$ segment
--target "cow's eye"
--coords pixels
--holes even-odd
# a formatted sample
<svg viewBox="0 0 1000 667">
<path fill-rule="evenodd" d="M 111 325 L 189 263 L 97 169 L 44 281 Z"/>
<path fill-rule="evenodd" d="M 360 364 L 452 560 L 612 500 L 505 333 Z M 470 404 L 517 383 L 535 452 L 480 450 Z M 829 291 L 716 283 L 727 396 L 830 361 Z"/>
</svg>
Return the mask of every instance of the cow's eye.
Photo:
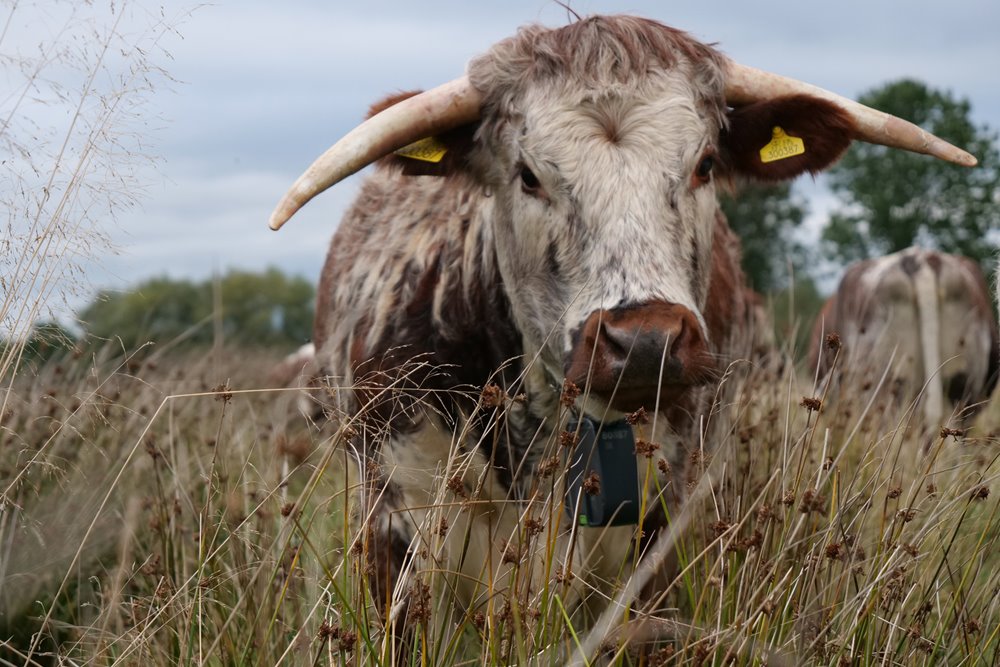
<svg viewBox="0 0 1000 667">
<path fill-rule="evenodd" d="M 715 159 L 715 153 L 710 149 L 703 153 L 694 170 L 691 176 L 691 188 L 696 189 L 709 183 L 711 179 L 711 173 L 714 167 Z"/>
<path fill-rule="evenodd" d="M 541 185 L 536 175 L 526 165 L 522 165 L 519 174 L 522 188 L 527 194 L 537 195 L 540 191 Z"/>
<path fill-rule="evenodd" d="M 702 158 L 697 167 L 696 172 L 697 177 L 703 181 L 707 181 L 714 165 L 714 158 L 710 155 L 709 155 Z"/>
</svg>

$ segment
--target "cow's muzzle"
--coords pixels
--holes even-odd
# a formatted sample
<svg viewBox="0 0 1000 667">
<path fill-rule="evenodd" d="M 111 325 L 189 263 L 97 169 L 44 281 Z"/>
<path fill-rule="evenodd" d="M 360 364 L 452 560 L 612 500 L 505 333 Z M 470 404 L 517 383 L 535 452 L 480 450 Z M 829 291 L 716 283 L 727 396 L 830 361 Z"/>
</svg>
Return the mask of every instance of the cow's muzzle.
<svg viewBox="0 0 1000 667">
<path fill-rule="evenodd" d="M 630 412 L 642 407 L 654 410 L 673 400 L 686 388 L 703 382 L 712 375 L 712 361 L 699 320 L 692 311 L 681 305 L 663 302 L 650 302 L 640 305 L 594 311 L 575 334 L 574 344 L 565 367 L 565 376 L 590 395 L 601 399 L 615 409 Z"/>
</svg>

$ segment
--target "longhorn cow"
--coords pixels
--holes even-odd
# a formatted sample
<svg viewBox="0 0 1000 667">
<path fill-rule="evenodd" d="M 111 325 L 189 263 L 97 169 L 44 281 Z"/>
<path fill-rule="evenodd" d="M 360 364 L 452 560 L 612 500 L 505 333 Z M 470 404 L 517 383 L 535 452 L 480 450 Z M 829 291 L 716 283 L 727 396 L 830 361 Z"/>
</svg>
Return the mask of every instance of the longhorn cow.
<svg viewBox="0 0 1000 667">
<path fill-rule="evenodd" d="M 335 389 L 334 413 L 353 424 L 352 441 L 366 479 L 358 495 L 359 545 L 368 554 L 376 598 L 385 604 L 404 595 L 424 572 L 438 572 L 467 610 L 509 591 L 513 569 L 531 573 L 524 595 L 535 595 L 558 570 L 577 574 L 563 579 L 567 604 L 621 575 L 628 551 L 645 546 L 667 522 L 667 511 L 683 494 L 683 466 L 706 411 L 721 361 L 745 349 L 748 314 L 737 243 L 718 207 L 716 189 L 739 179 L 774 182 L 827 168 L 854 139 L 903 148 L 971 166 L 975 158 L 907 123 L 813 86 L 741 65 L 677 29 L 634 16 L 597 16 L 556 29 L 528 26 L 471 61 L 465 76 L 427 92 L 395 96 L 374 107 L 369 118 L 315 161 L 281 200 L 269 223 L 275 230 L 311 198 L 364 166 L 379 161 L 334 235 L 320 280 L 314 335 L 318 365 Z M 654 475 L 645 516 L 595 527 L 580 513 L 554 526 L 583 496 L 549 492 L 556 453 L 572 449 L 580 434 L 566 431 L 570 419 L 601 432 L 613 425 L 625 442 L 642 442 L 650 461 L 629 446 L 608 465 Z M 546 518 L 558 545 L 550 554 L 530 527 Z M 635 540 L 639 520 L 647 540 Z M 629 513 L 628 500 L 614 510 Z"/>
<path fill-rule="evenodd" d="M 914 247 L 887 256 L 855 262 L 847 269 L 835 293 L 828 299 L 814 325 L 810 345 L 810 363 L 824 376 L 835 374 L 838 384 L 872 384 L 879 382 L 909 400 L 920 396 L 922 425 L 934 432 L 943 425 L 943 418 L 954 413 L 959 424 L 968 423 L 989 396 L 997 382 L 1000 338 L 987 282 L 977 263 L 965 257 Z M 834 368 L 835 355 L 823 352 L 825 333 L 837 332 L 844 347 Z"/>
</svg>

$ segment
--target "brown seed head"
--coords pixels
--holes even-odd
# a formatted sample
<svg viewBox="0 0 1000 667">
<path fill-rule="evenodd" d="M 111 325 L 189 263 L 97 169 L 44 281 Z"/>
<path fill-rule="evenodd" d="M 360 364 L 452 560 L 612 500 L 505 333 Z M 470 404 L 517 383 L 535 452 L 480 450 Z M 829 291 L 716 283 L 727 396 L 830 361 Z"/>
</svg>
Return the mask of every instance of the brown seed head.
<svg viewBox="0 0 1000 667">
<path fill-rule="evenodd" d="M 817 490 L 811 489 L 807 489 L 802 496 L 802 501 L 799 507 L 800 512 L 806 514 L 813 512 L 823 512 L 825 508 L 826 502 L 825 496 Z"/>
<path fill-rule="evenodd" d="M 641 424 L 647 424 L 649 420 L 647 413 L 644 407 L 641 407 L 637 410 L 627 415 L 625 418 L 626 423 L 633 426 Z"/>
<path fill-rule="evenodd" d="M 411 617 L 416 622 L 427 622 L 431 616 L 430 593 L 430 589 L 428 585 L 417 579 L 410 587 L 410 593 L 408 601 L 407 616 L 408 621 Z"/>
<path fill-rule="evenodd" d="M 636 455 L 641 455 L 650 460 L 659 449 L 660 445 L 656 443 L 640 439 L 637 439 L 635 445 L 635 451 Z"/>
<path fill-rule="evenodd" d="M 562 584 L 568 584 L 576 577 L 568 567 L 565 568 L 561 567 L 556 570 L 554 578 L 557 583 Z"/>
<path fill-rule="evenodd" d="M 357 633 L 348 629 L 342 629 L 340 635 L 338 647 L 343 652 L 348 652 L 352 650 L 357 640 Z"/>
<path fill-rule="evenodd" d="M 445 487 L 455 495 L 466 500 L 468 497 L 468 493 L 465 487 L 464 481 L 460 475 L 456 474 L 449 478 Z"/>
<path fill-rule="evenodd" d="M 580 438 L 578 434 L 574 432 L 564 430 L 559 433 L 559 440 L 560 446 L 571 449 L 576 447 L 579 444 Z"/>
<path fill-rule="evenodd" d="M 210 391 L 215 394 L 215 400 L 224 402 L 224 404 L 229 402 L 232 399 L 233 395 L 227 380 L 227 383 L 219 384 Z"/>
<path fill-rule="evenodd" d="M 601 491 L 601 482 L 599 477 L 595 471 L 591 470 L 588 475 L 584 480 L 582 486 L 583 491 L 588 495 L 593 496 L 599 495 Z"/>
<path fill-rule="evenodd" d="M 569 379 L 564 379 L 563 388 L 560 401 L 567 408 L 572 407 L 581 393 L 581 391 L 579 387 Z"/>
<path fill-rule="evenodd" d="M 831 332 L 825 336 L 825 345 L 827 349 L 835 352 L 840 350 L 842 346 L 841 336 L 836 332 Z"/>
<path fill-rule="evenodd" d="M 712 533 L 717 537 L 719 537 L 726 533 L 730 528 L 730 524 L 727 521 L 719 520 L 709 524 L 709 528 Z"/>
<path fill-rule="evenodd" d="M 502 563 L 509 564 L 517 564 L 521 561 L 522 555 L 520 547 L 513 539 L 504 545 L 502 552 Z"/>
<path fill-rule="evenodd" d="M 559 455 L 554 455 L 539 462 L 537 469 L 538 476 L 543 479 L 549 477 L 559 468 L 561 462 Z"/>
<path fill-rule="evenodd" d="M 544 530 L 544 524 L 540 519 L 533 517 L 528 517 L 523 523 L 529 537 L 539 534 Z"/>
<path fill-rule="evenodd" d="M 328 619 L 324 619 L 319 627 L 317 635 L 320 640 L 325 642 L 331 639 L 338 639 L 341 634 L 341 630 L 339 626 L 332 624 Z"/>
<path fill-rule="evenodd" d="M 506 393 L 497 384 L 488 384 L 483 389 L 481 395 L 481 401 L 484 406 L 488 408 L 495 408 L 503 406 Z"/>
<path fill-rule="evenodd" d="M 769 519 L 773 517 L 773 510 L 770 504 L 765 503 L 758 508 L 756 512 L 756 520 L 760 523 L 764 523 Z"/>
<path fill-rule="evenodd" d="M 816 412 L 820 411 L 822 404 L 822 400 L 818 398 L 814 397 L 803 397 L 800 405 L 805 408 L 809 412 Z"/>
</svg>

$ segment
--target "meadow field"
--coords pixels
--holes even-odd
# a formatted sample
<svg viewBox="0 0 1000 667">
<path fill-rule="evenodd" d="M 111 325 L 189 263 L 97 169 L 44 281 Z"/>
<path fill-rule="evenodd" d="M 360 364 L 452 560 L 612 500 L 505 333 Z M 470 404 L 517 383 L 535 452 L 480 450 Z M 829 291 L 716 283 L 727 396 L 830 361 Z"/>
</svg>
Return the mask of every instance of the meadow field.
<svg viewBox="0 0 1000 667">
<path fill-rule="evenodd" d="M 600 636 L 562 601 L 565 573 L 553 573 L 552 586 L 474 611 L 457 608 L 434 579 L 448 573 L 426 572 L 411 594 L 412 642 L 404 645 L 384 629 L 367 587 L 366 542 L 347 523 L 351 424 L 315 424 L 298 411 L 299 390 L 268 385 L 275 352 L 218 349 L 170 355 L 147 348 L 128 355 L 109 345 L 67 351 L 40 365 L 24 365 L 0 397 L 0 603 L 0 663 L 22 665 L 264 665 L 285 664 L 361 665 L 656 664 L 683 665 L 994 665 L 1000 663 L 1000 403 L 995 398 L 968 428 L 920 434 L 911 401 L 894 394 L 873 363 L 873 383 L 844 388 L 837 399 L 819 394 L 807 369 L 795 367 L 789 350 L 732 366 L 713 437 L 692 450 L 687 500 L 671 538 L 677 573 L 651 606 L 638 602 L 620 610 L 618 625 Z M 625 577 L 594 597 L 614 596 L 625 584 Z M 540 525 L 526 527 L 543 542 L 551 533 Z M 449 504 L 471 502 L 441 491 Z"/>
<path fill-rule="evenodd" d="M 223 346 L 221 309 L 189 328 L 213 329 L 215 344 L 198 347 L 189 338 L 131 349 L 119 330 L 46 355 L 27 345 L 36 326 L 91 292 L 87 261 L 112 254 L 112 219 L 137 206 L 153 178 L 144 170 L 158 159 L 149 145 L 158 116 L 148 103 L 156 87 L 175 83 L 159 63 L 171 60 L 164 45 L 183 17 L 140 14 L 143 30 L 133 33 L 112 2 L 95 21 L 74 12 L 95 3 L 61 2 L 70 17 L 48 44 L 4 57 L 12 92 L 5 103 L 3 202 L 7 211 L 0 262 L 0 665 L 366 665 L 956 665 L 1000 665 L 1000 400 L 995 396 L 966 429 L 950 422 L 928 432 L 920 428 L 919 409 L 883 372 L 887 359 L 871 359 L 858 381 L 828 395 L 786 335 L 777 349 L 730 365 L 700 441 L 687 443 L 684 501 L 657 542 L 656 584 L 634 600 L 633 563 L 621 563 L 621 576 L 602 585 L 547 563 L 544 587 L 532 590 L 520 547 L 504 551 L 504 569 L 514 572 L 511 591 L 494 591 L 491 564 L 484 564 L 484 607 L 463 609 L 447 591 L 456 573 L 431 568 L 411 574 L 386 610 L 372 596 L 369 533 L 347 519 L 356 511 L 353 438 L 364 415 L 315 420 L 301 411 L 303 393 L 271 375 L 286 349 Z M 426 548 L 430 561 L 477 501 L 442 472 L 429 492 L 441 502 Z M 526 517 L 519 529 L 525 550 L 551 555 L 565 511 Z M 538 500 L 545 507 L 560 508 L 566 463 L 556 462 L 543 477 L 554 500 Z M 501 413 L 510 397 L 470 386 L 481 408 Z M 387 633 L 384 620 L 405 596 L 407 627 Z M 648 484 L 659 455 L 649 450 L 636 453 Z M 566 592 L 582 585 L 589 593 L 586 611 L 575 608 Z M 13 3 L 0 47 L 20 36 Z"/>
</svg>

